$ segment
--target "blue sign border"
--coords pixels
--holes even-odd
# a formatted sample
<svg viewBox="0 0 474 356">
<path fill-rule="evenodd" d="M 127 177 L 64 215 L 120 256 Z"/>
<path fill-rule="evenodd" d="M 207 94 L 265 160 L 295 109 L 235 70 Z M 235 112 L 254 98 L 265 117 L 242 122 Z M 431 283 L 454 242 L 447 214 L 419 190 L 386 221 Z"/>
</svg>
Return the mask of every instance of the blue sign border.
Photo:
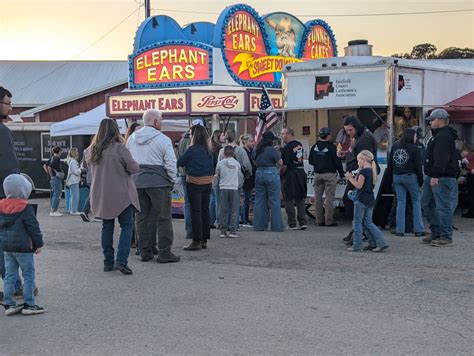
<svg viewBox="0 0 474 356">
<path fill-rule="evenodd" d="M 230 76 L 240 85 L 248 87 L 261 87 L 263 86 L 271 88 L 281 88 L 281 82 L 271 82 L 257 81 L 243 80 L 236 75 L 233 71 L 225 53 L 225 30 L 232 15 L 239 11 L 245 11 L 252 15 L 259 25 L 266 51 L 269 52 L 268 41 L 268 37 L 262 17 L 250 6 L 243 4 L 239 4 L 226 8 L 220 15 L 216 25 L 216 32 L 214 33 L 220 35 L 219 43 L 215 36 L 214 40 L 215 44 L 218 43 L 221 49 L 223 61 Z"/>
</svg>

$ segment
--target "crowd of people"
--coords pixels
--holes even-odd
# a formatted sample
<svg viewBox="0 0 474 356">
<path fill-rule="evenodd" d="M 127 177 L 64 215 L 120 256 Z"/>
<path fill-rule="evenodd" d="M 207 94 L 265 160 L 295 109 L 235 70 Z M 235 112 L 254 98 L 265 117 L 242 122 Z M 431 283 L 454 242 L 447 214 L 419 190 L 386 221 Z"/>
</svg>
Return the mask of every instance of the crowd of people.
<svg viewBox="0 0 474 356">
<path fill-rule="evenodd" d="M 276 146 L 277 136 L 267 130 L 257 144 L 251 135 L 242 135 L 238 141 L 234 131 L 215 131 L 210 135 L 202 120 L 197 119 L 179 141 L 176 154 L 171 139 L 161 131 L 162 112 L 148 109 L 143 116 L 143 124 L 131 124 L 124 139 L 115 120 L 103 118 L 89 147 L 84 152 L 81 164 L 78 149 L 70 148 L 66 161 L 68 168 L 66 175 L 61 166 L 61 148 L 53 147 L 51 158 L 44 167 L 50 178 L 51 188 L 51 217 L 62 216 L 58 209 L 63 179 L 71 194 L 66 212 L 90 221 L 90 212 L 102 222 L 101 239 L 104 258 L 103 267 L 105 272 L 117 270 L 125 274 L 133 273 L 128 263 L 132 242 L 136 241 L 141 261 L 146 262 L 156 259 L 159 263 L 179 263 L 180 257 L 173 253 L 173 229 L 171 203 L 171 192 L 179 179 L 184 189 L 184 213 L 186 237 L 190 240 L 183 250 L 196 251 L 208 248 L 212 228 L 220 229 L 220 238 L 239 238 L 242 226 L 252 227 L 256 231 L 283 232 L 285 227 L 281 206 L 284 201 L 288 230 L 307 230 L 307 175 L 304 168 L 305 149 L 289 126 L 279 132 L 283 148 Z M 435 109 L 429 116 L 432 134 L 426 148 L 420 143 L 418 128 L 405 128 L 389 153 L 388 174 L 392 177 L 395 194 L 395 234 L 402 237 L 406 232 L 406 211 L 411 208 L 412 232 L 424 242 L 439 248 L 452 244 L 452 219 L 458 200 L 459 161 L 466 172 L 472 189 L 474 156 L 467 148 L 460 154 L 455 145 L 457 134 L 449 125 L 449 116 L 444 109 Z M 332 142 L 331 130 L 326 127 L 320 129 L 317 142 L 309 149 L 309 162 L 314 168 L 315 205 L 317 226 L 336 227 L 333 203 L 337 184 L 343 179 L 348 180 L 343 199 L 345 210 L 352 220 L 352 231 L 343 239 L 349 252 L 381 252 L 389 248 L 383 233 L 373 222 L 372 216 L 376 202 L 374 188 L 380 172 L 377 162 L 377 139 L 355 116 L 345 116 L 343 123 L 344 135 L 350 142 L 336 145 Z M 5 314 L 39 314 L 45 310 L 35 304 L 34 253 L 39 253 L 44 243 L 33 206 L 27 201 L 32 189 L 31 183 L 20 175 L 10 132 L 5 125 L 0 124 L 1 161 L 0 210 L 0 266 L 4 283 Z M 79 212 L 79 183 L 84 172 L 91 191 L 83 212 Z M 0 87 L 1 118 L 5 119 L 11 109 L 11 93 Z M 115 219 L 121 227 L 116 252 L 113 244 Z M 23 295 L 24 304 L 17 304 L 13 297 Z M 430 233 L 426 233 L 422 213 L 429 225 Z M 474 213 L 472 205 L 468 214 Z"/>
</svg>

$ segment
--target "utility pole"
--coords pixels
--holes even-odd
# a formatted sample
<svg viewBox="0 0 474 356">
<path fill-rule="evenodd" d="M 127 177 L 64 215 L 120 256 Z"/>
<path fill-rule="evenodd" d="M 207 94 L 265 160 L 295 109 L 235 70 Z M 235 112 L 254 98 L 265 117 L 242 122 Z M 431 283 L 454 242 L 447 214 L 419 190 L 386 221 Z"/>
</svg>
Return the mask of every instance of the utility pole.
<svg viewBox="0 0 474 356">
<path fill-rule="evenodd" d="M 151 8 L 150 7 L 150 0 L 145 0 L 145 16 L 146 18 L 150 17 Z"/>
</svg>

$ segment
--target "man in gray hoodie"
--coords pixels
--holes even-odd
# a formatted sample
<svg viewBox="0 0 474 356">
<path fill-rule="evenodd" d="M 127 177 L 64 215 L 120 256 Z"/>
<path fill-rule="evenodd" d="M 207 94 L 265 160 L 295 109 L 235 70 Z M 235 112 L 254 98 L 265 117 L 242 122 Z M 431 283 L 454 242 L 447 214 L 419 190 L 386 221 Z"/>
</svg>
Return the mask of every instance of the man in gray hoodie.
<svg viewBox="0 0 474 356">
<path fill-rule="evenodd" d="M 160 131 L 162 116 L 161 112 L 157 110 L 147 110 L 143 115 L 144 127 L 134 132 L 127 141 L 127 147 L 135 160 L 139 163 L 140 171 L 135 178 L 141 209 L 137 216 L 137 222 L 141 260 L 145 262 L 153 259 L 152 246 L 154 242 L 154 237 L 150 236 L 150 226 L 151 219 L 157 219 L 158 231 L 158 254 L 157 261 L 161 263 L 178 262 L 181 257 L 174 255 L 171 251 L 173 240 L 173 233 L 171 209 L 171 191 L 177 179 L 177 163 L 171 140 Z"/>
</svg>

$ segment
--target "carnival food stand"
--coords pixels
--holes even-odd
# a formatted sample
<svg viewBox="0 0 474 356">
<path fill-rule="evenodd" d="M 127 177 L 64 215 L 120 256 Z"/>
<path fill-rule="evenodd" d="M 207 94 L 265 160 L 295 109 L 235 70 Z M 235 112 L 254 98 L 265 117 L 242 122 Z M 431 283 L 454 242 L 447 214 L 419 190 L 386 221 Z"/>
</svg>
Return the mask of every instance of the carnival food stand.
<svg viewBox="0 0 474 356">
<path fill-rule="evenodd" d="M 238 134 L 253 133 L 263 87 L 267 88 L 274 109 L 284 108 L 281 93 L 281 71 L 285 65 L 318 58 L 329 58 L 337 55 L 336 40 L 330 27 L 324 20 L 314 20 L 304 23 L 289 13 L 278 12 L 260 16 L 250 5 L 238 4 L 225 8 L 215 23 L 195 22 L 182 27 L 172 17 L 161 15 L 147 18 L 136 32 L 133 52 L 129 57 L 129 91 L 107 95 L 107 116 L 115 118 L 140 117 L 146 109 L 158 109 L 167 117 L 191 118 L 197 116 L 204 117 L 213 130 L 227 126 L 236 130 Z"/>
</svg>

